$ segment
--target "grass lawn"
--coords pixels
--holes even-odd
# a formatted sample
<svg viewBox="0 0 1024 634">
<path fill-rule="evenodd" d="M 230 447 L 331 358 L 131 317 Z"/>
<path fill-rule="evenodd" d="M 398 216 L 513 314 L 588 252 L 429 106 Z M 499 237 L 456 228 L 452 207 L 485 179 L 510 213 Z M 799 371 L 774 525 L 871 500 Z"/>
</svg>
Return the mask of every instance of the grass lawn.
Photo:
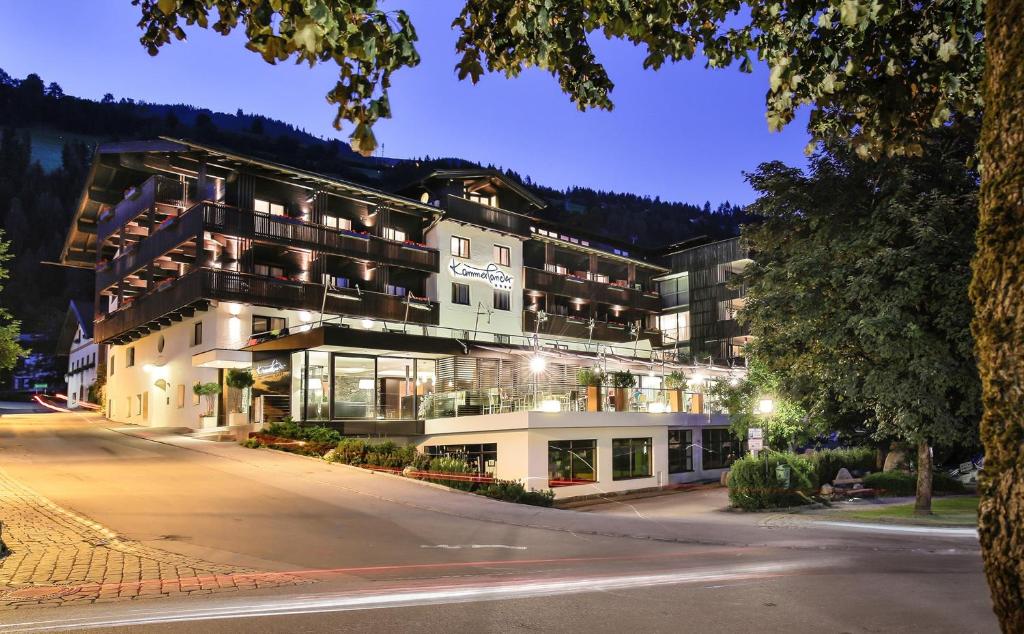
<svg viewBox="0 0 1024 634">
<path fill-rule="evenodd" d="M 887 505 L 882 507 L 852 511 L 842 513 L 843 519 L 848 519 L 886 523 L 905 523 L 935 525 L 977 526 L 978 496 L 958 496 L 956 497 L 933 498 L 932 503 L 933 516 L 915 516 L 913 510 L 913 503 Z"/>
</svg>

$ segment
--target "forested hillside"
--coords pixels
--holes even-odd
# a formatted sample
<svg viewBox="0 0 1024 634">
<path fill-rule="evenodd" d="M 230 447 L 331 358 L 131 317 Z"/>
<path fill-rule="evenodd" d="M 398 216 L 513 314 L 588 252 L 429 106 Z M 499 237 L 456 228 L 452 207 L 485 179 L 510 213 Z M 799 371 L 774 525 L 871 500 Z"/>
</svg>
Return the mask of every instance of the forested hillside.
<svg viewBox="0 0 1024 634">
<path fill-rule="evenodd" d="M 475 164 L 456 158 L 426 158 L 404 160 L 360 157 L 341 141 L 321 139 L 283 122 L 239 111 L 234 114 L 218 113 L 188 105 L 153 104 L 107 95 L 99 102 L 66 95 L 57 83 L 47 83 L 34 74 L 18 81 L 0 69 L 0 223 L 12 245 L 11 279 L 0 299 L 23 323 L 23 332 L 53 332 L 59 325 L 70 297 L 92 298 L 92 273 L 65 269 L 45 263 L 56 261 L 86 175 L 94 144 L 106 141 L 151 138 L 161 135 L 192 139 L 306 169 L 385 188 L 396 186 L 431 168 L 471 167 Z M 643 196 L 574 187 L 566 191 L 555 190 L 506 169 L 506 173 L 531 188 L 551 204 L 541 215 L 574 227 L 648 245 L 668 244 L 699 235 L 724 237 L 736 234 L 745 217 L 742 209 L 725 203 L 718 208 L 666 201 Z"/>
</svg>

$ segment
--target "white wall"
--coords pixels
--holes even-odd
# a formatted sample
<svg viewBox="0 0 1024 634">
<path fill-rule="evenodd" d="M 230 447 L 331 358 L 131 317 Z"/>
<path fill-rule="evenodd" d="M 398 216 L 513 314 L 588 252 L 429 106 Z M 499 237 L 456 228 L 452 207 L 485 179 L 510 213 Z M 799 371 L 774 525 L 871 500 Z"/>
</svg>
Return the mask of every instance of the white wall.
<svg viewBox="0 0 1024 634">
<path fill-rule="evenodd" d="M 518 238 L 468 225 L 464 225 L 448 220 L 442 220 L 426 233 L 426 244 L 440 251 L 440 273 L 428 278 L 428 295 L 440 303 L 439 326 L 473 331 L 481 304 L 484 311 L 479 318 L 479 331 L 511 335 L 522 335 L 523 287 L 522 271 L 523 267 L 522 250 L 522 241 Z M 510 266 L 498 267 L 513 278 L 509 311 L 493 309 L 493 288 L 488 282 L 476 279 L 454 277 L 449 266 L 453 261 L 466 263 L 475 267 L 484 268 L 492 262 L 497 264 L 494 258 L 494 245 L 504 246 L 510 248 Z M 451 304 L 451 286 L 454 281 L 468 284 L 470 288 L 470 306 Z M 470 240 L 470 259 L 452 258 L 451 237 L 456 236 Z M 489 318 L 485 309 L 493 310 Z"/>
<path fill-rule="evenodd" d="M 79 399 L 88 403 L 88 394 L 89 388 L 96 380 L 96 364 L 100 363 L 99 352 L 99 347 L 93 340 L 84 338 L 81 327 L 78 327 L 75 338 L 77 342 L 73 343 L 69 352 L 68 369 L 68 406 L 73 409 L 78 407 Z M 79 372 L 71 373 L 74 366 L 88 364 L 90 360 L 94 362 L 93 367 Z"/>
</svg>

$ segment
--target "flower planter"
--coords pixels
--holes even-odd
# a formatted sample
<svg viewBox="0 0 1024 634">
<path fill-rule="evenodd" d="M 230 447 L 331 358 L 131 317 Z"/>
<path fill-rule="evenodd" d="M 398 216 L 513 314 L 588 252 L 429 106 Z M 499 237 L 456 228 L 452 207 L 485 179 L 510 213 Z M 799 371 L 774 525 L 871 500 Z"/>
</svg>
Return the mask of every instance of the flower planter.
<svg viewBox="0 0 1024 634">
<path fill-rule="evenodd" d="M 228 414 L 228 426 L 241 426 L 248 425 L 249 421 L 249 414 L 244 412 L 232 412 Z"/>
<path fill-rule="evenodd" d="M 209 429 L 217 427 L 217 418 L 214 414 L 210 416 L 200 416 L 200 429 Z"/>
<path fill-rule="evenodd" d="M 615 411 L 620 412 L 628 411 L 628 396 L 629 388 L 614 388 L 614 405 Z"/>
<path fill-rule="evenodd" d="M 587 398 L 587 412 L 598 412 L 602 410 L 601 391 L 601 386 L 587 386 L 586 390 Z"/>
<path fill-rule="evenodd" d="M 684 411 L 685 407 L 682 390 L 679 388 L 671 388 L 668 392 L 668 396 L 670 412 L 676 413 Z"/>
<path fill-rule="evenodd" d="M 703 395 L 699 393 L 695 393 L 691 395 L 690 408 L 690 413 L 700 414 L 703 413 Z"/>
</svg>

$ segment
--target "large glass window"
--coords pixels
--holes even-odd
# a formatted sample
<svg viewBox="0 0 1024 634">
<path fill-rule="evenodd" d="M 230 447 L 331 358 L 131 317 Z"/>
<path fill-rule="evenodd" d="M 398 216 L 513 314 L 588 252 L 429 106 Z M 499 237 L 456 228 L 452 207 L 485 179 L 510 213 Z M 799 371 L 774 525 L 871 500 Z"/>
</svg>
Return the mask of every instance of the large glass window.
<svg viewBox="0 0 1024 634">
<path fill-rule="evenodd" d="M 693 471 L 693 455 L 692 430 L 668 430 L 668 473 L 681 473 Z"/>
<path fill-rule="evenodd" d="M 682 312 L 660 315 L 658 318 L 658 328 L 663 334 L 663 341 L 667 344 L 678 342 L 689 342 L 689 311 Z"/>
<path fill-rule="evenodd" d="M 415 393 L 416 377 L 414 369 L 414 363 L 412 359 L 400 359 L 381 357 L 377 359 L 377 416 L 387 419 L 415 419 Z"/>
<path fill-rule="evenodd" d="M 658 288 L 662 301 L 663 307 L 667 307 L 683 306 L 689 304 L 688 281 L 688 274 L 682 274 L 668 279 L 662 280 L 658 283 Z"/>
<path fill-rule="evenodd" d="M 311 351 L 307 355 L 306 370 L 304 374 L 305 385 L 303 386 L 306 396 L 304 420 L 326 420 L 330 417 L 328 397 L 330 393 L 329 352 Z"/>
<path fill-rule="evenodd" d="M 333 416 L 337 419 L 356 418 L 375 418 L 375 362 L 373 358 L 360 357 L 334 356 L 334 364 Z"/>
<path fill-rule="evenodd" d="M 614 439 L 612 444 L 613 454 L 613 480 L 650 477 L 652 473 L 652 438 L 632 438 L 630 439 Z"/>
<path fill-rule="evenodd" d="M 702 430 L 702 466 L 704 470 L 712 469 L 727 468 L 738 458 L 739 444 L 738 440 L 734 438 L 726 428 L 710 428 Z"/>
<path fill-rule="evenodd" d="M 485 444 L 455 445 L 444 445 L 428 446 L 424 448 L 424 452 L 431 457 L 450 457 L 465 460 L 478 474 L 493 476 L 496 468 L 497 454 L 497 443 L 487 443 Z"/>
<path fill-rule="evenodd" d="M 548 462 L 549 486 L 555 487 L 596 482 L 596 439 L 584 440 L 554 441 L 549 442 Z"/>
<path fill-rule="evenodd" d="M 252 334 L 258 334 L 279 331 L 286 328 L 287 323 L 285 318 L 256 315 L 252 316 Z"/>
<path fill-rule="evenodd" d="M 254 199 L 254 210 L 258 213 L 262 213 L 272 215 L 281 216 L 285 215 L 285 207 L 281 204 L 259 199 Z"/>
</svg>

